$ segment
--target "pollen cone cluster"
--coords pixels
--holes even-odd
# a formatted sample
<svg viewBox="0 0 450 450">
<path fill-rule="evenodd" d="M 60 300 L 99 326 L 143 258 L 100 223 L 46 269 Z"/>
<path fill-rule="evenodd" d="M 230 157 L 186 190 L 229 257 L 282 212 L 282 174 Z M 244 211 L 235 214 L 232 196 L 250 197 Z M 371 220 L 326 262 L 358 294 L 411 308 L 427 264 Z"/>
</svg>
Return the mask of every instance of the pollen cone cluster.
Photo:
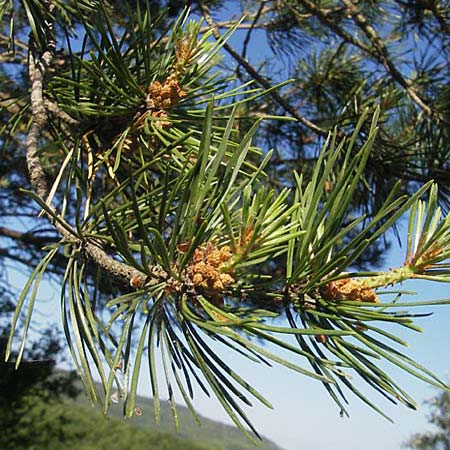
<svg viewBox="0 0 450 450">
<path fill-rule="evenodd" d="M 202 289 L 207 293 L 211 295 L 217 295 L 223 292 L 230 284 L 234 283 L 234 279 L 232 275 L 232 269 L 230 265 L 232 254 L 229 246 L 223 246 L 219 248 L 209 242 L 206 246 L 201 246 L 194 251 L 192 261 L 187 270 L 187 273 L 194 286 Z"/>
<path fill-rule="evenodd" d="M 175 74 L 168 76 L 164 82 L 155 81 L 149 86 L 146 101 L 147 107 L 153 117 L 162 119 L 158 121 L 160 127 L 168 127 L 172 124 L 166 120 L 162 120 L 168 117 L 167 111 L 178 104 L 181 98 L 185 97 L 187 94 L 182 88 Z"/>
<path fill-rule="evenodd" d="M 149 87 L 149 94 L 147 100 L 147 107 L 156 111 L 164 111 L 177 105 L 181 98 L 186 97 L 186 92 L 182 88 L 175 74 L 172 74 L 162 83 L 158 81 L 154 81 Z"/>
<path fill-rule="evenodd" d="M 327 300 L 335 301 L 344 300 L 358 301 L 363 302 L 378 303 L 379 301 L 378 297 L 372 289 L 368 287 L 365 281 L 360 279 L 354 279 L 346 278 L 330 282 L 321 290 L 321 295 Z"/>
</svg>

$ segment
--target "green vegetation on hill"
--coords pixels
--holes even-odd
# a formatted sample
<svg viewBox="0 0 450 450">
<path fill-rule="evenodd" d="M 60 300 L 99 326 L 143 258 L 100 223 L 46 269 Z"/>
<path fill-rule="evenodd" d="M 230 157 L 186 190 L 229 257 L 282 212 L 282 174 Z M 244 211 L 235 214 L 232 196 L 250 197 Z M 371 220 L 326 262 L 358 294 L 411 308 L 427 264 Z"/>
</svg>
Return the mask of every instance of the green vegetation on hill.
<svg viewBox="0 0 450 450">
<path fill-rule="evenodd" d="M 43 359 L 39 361 L 30 357 L 33 362 L 22 364 L 17 371 L 12 364 L 0 364 L 0 450 L 170 450 L 277 450 L 276 446 L 269 442 L 262 442 L 257 448 L 241 434 L 237 428 L 203 418 L 200 427 L 193 419 L 188 409 L 179 405 L 180 432 L 175 432 L 169 406 L 161 403 L 161 424 L 154 423 L 152 399 L 138 396 L 137 403 L 142 412 L 142 416 L 136 416 L 131 420 L 124 420 L 121 405 L 112 405 L 109 417 L 104 417 L 99 408 L 89 406 L 80 383 L 72 373 L 54 370 L 54 362 L 44 358 L 58 349 L 45 350 L 42 355 L 32 354 Z M 48 347 L 54 342 L 49 337 Z"/>
<path fill-rule="evenodd" d="M 262 442 L 257 448 L 234 427 L 205 419 L 200 426 L 193 420 L 186 408 L 180 407 L 179 413 L 181 426 L 180 432 L 176 432 L 171 421 L 169 407 L 162 405 L 161 425 L 156 425 L 151 414 L 151 399 L 140 397 L 138 401 L 144 415 L 125 421 L 122 417 L 122 412 L 119 404 L 111 408 L 111 415 L 105 418 L 98 409 L 85 405 L 85 396 L 81 393 L 76 401 L 71 400 L 51 399 L 47 396 L 43 398 L 35 391 L 21 398 L 20 405 L 16 403 L 14 411 L 2 409 L 0 421 L 0 449 L 8 450 L 149 450 L 276 450 L 276 446 L 269 442 Z"/>
<path fill-rule="evenodd" d="M 55 357 L 60 351 L 59 341 L 57 336 L 49 332 L 39 340 L 39 349 L 34 346 L 25 353 L 26 360 L 16 369 L 13 364 L 0 362 L 0 450 L 165 450 L 222 450 L 222 448 L 211 445 L 206 441 L 193 443 L 191 440 L 171 435 L 160 430 L 146 430 L 114 417 L 104 417 L 99 411 L 85 406 L 74 400 L 78 397 L 85 397 L 73 372 L 55 371 Z M 0 334 L 0 359 L 5 348 L 4 335 Z"/>
<path fill-rule="evenodd" d="M 142 416 L 135 416 L 131 421 L 123 419 L 122 406 L 113 404 L 110 410 L 110 416 L 104 417 L 99 408 L 92 408 L 88 403 L 80 381 L 74 373 L 55 369 L 57 358 L 61 351 L 61 343 L 57 334 L 50 329 L 36 343 L 25 350 L 23 363 L 16 369 L 15 364 L 3 362 L 7 330 L 0 334 L 0 450 L 169 450 L 277 450 L 273 444 L 264 441 L 257 448 L 241 434 L 237 428 L 206 419 L 202 420 L 201 427 L 195 422 L 187 408 L 181 406 L 177 408 L 180 421 L 180 432 L 176 434 L 169 407 L 162 402 L 161 407 L 161 424 L 154 423 L 152 399 L 137 396 L 136 401 L 142 412 Z"/>
<path fill-rule="evenodd" d="M 159 424 L 156 423 L 153 416 L 153 406 L 152 399 L 147 397 L 137 396 L 136 402 L 143 415 L 135 416 L 129 421 L 124 422 L 123 415 L 123 410 L 121 405 L 111 405 L 109 415 L 116 420 L 132 429 L 136 427 L 140 430 L 145 430 L 154 433 L 163 433 L 171 435 L 182 441 L 183 443 L 182 449 L 188 448 L 183 444 L 186 442 L 192 442 L 200 448 L 206 448 L 216 450 L 276 450 L 280 448 L 268 440 L 259 443 L 257 447 L 252 443 L 235 427 L 201 417 L 200 425 L 195 421 L 187 408 L 177 404 L 177 412 L 180 424 L 180 428 L 178 432 L 175 431 L 171 410 L 169 405 L 161 402 L 161 419 Z M 76 400 L 80 405 L 89 406 L 85 396 L 82 392 Z M 95 407 L 92 411 L 96 411 Z"/>
<path fill-rule="evenodd" d="M 15 425 L 13 430 L 5 430 L 0 437 L 0 448 L 6 450 L 140 450 L 223 450 L 213 445 L 196 443 L 164 433 L 151 430 L 138 429 L 130 424 L 112 417 L 105 418 L 100 413 L 72 401 L 54 401 L 46 402 L 36 396 L 29 396 L 24 398 L 20 409 L 22 413 Z"/>
</svg>

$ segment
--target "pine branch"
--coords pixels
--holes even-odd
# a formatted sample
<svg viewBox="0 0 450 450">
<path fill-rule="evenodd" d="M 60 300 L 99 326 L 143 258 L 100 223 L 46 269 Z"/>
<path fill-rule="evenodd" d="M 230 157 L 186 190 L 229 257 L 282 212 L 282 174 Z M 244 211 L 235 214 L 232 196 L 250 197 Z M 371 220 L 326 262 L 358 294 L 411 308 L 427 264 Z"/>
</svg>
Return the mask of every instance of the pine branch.
<svg viewBox="0 0 450 450">
<path fill-rule="evenodd" d="M 343 39 L 345 41 L 369 53 L 370 49 L 364 44 L 355 37 L 354 37 L 348 33 L 337 24 L 336 21 L 329 17 L 331 11 L 324 10 L 318 6 L 313 1 L 309 0 L 298 0 L 301 5 L 321 22 Z M 296 9 L 288 1 L 283 2 L 296 16 L 300 15 Z"/>
<path fill-rule="evenodd" d="M 179 18 L 170 33 L 155 40 L 150 10 L 137 14 L 133 29 L 125 30 L 123 41 L 118 41 L 110 11 L 100 1 L 101 15 L 80 20 L 87 34 L 85 47 L 94 49 L 89 55 L 73 56 L 74 70 L 65 70 L 46 85 L 47 104 L 43 92 L 48 69 L 54 62 L 54 38 L 44 10 L 40 10 L 38 31 L 29 43 L 40 46 L 40 58 L 30 51 L 31 124 L 27 138 L 27 161 L 34 193 L 30 194 L 41 206 L 62 238 L 52 245 L 34 269 L 18 299 L 5 356 L 10 357 L 16 328 L 23 315 L 23 334 L 16 363 L 21 359 L 40 281 L 58 256 L 65 259 L 61 290 L 61 307 L 67 342 L 89 397 L 106 412 L 113 397 L 124 401 L 124 415 L 133 416 L 143 354 L 147 354 L 157 417 L 159 410 L 156 352 L 162 357 L 162 377 L 171 394 L 174 379 L 191 411 L 192 378 L 206 391 L 211 389 L 235 424 L 246 434 L 245 424 L 257 435 L 240 402 L 251 407 L 250 394 L 267 406 L 271 405 L 215 353 L 210 338 L 255 362 L 273 362 L 323 382 L 329 394 L 345 414 L 345 398 L 340 383 L 385 417 L 385 413 L 358 391 L 351 378 L 351 371 L 389 400 L 414 408 L 414 402 L 373 360 L 381 358 L 436 386 L 444 385 L 437 377 L 388 343 L 405 344 L 399 337 L 373 325 L 378 322 L 418 329 L 411 313 L 392 314 L 389 308 L 398 308 L 397 298 L 389 303 L 381 303 L 375 288 L 414 277 L 449 281 L 450 217 L 442 220 L 436 206 L 437 188 L 428 183 L 411 196 L 401 195 L 401 182 L 396 184 L 370 220 L 360 215 L 349 220 L 378 129 L 379 107 L 370 122 L 370 108 L 365 108 L 350 137 L 340 140 L 337 131 L 328 138 L 311 172 L 294 173 L 294 189 L 267 189 L 265 175 L 272 153 L 264 157 L 251 145 L 260 122 L 252 123 L 243 137 L 236 121 L 250 117 L 239 109 L 250 99 L 260 98 L 262 90 L 245 87 L 227 90 L 227 81 L 210 72 L 222 47 L 288 112 L 320 136 L 326 132 L 302 117 L 247 61 L 225 42 L 231 33 L 221 36 L 205 5 L 201 10 L 218 43 L 209 42 L 211 32 L 199 37 L 200 23 L 188 22 L 186 13 Z M 407 265 L 390 273 L 348 273 L 349 266 L 410 209 L 414 212 L 410 218 Z M 60 169 L 50 190 L 40 155 L 39 141 L 47 130 L 60 148 L 57 154 L 50 145 L 45 156 Z M 98 294 L 110 275 L 132 286 L 123 291 L 114 286 L 106 306 L 107 320 L 98 315 Z M 301 358 L 313 368 L 308 371 L 293 358 L 285 359 L 255 341 L 260 339 Z M 99 375 L 104 391 L 98 394 L 93 371 Z M 62 205 L 60 212 L 50 201 L 58 194 Z M 427 208 L 420 199 L 429 188 L 431 192 Z M 60 118 L 47 126 L 47 113 Z M 92 265 L 102 269 L 97 277 L 92 277 Z M 124 264 L 106 253 L 105 247 L 123 260 Z M 176 421 L 176 406 L 170 393 L 170 400 Z M 71 113 L 84 126 L 77 129 Z M 2 229 L 4 235 L 13 238 L 13 231 Z M 71 215 L 74 225 L 67 224 L 65 217 Z M 423 304 L 447 304 L 448 300 Z"/>
<path fill-rule="evenodd" d="M 41 198 L 45 198 L 48 193 L 48 189 L 46 177 L 44 170 L 39 160 L 38 152 L 39 150 L 39 139 L 41 132 L 45 125 L 47 120 L 43 97 L 43 84 L 45 72 L 51 61 L 55 43 L 53 43 L 53 49 L 46 50 L 42 55 L 39 61 L 36 61 L 32 51 L 30 51 L 29 70 L 29 77 L 31 84 L 31 98 L 32 121 L 27 138 L 27 150 L 26 157 L 31 183 L 37 195 Z"/>
</svg>

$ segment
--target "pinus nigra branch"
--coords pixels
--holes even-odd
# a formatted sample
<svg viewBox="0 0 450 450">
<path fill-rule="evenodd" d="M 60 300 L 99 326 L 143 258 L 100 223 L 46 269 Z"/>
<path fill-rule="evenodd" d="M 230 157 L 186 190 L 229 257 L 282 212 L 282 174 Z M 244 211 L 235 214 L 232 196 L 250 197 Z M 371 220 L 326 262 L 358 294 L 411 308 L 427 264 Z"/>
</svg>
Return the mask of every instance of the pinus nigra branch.
<svg viewBox="0 0 450 450">
<path fill-rule="evenodd" d="M 122 402 L 127 418 L 136 413 L 136 396 L 144 360 L 148 363 L 156 421 L 160 414 L 159 395 L 161 382 L 166 386 L 176 426 L 178 422 L 174 392 L 175 385 L 195 418 L 193 399 L 195 387 L 215 396 L 232 420 L 246 435 L 260 437 L 245 412 L 255 399 L 269 408 L 271 404 L 219 354 L 220 346 L 230 355 L 238 354 L 260 366 L 279 364 L 322 383 L 342 414 L 347 414 L 346 389 L 385 417 L 385 411 L 359 389 L 355 377 L 390 401 L 415 408 L 414 400 L 376 363 L 381 359 L 434 386 L 446 386 L 429 370 L 398 350 L 406 342 L 381 327 L 383 323 L 420 331 L 411 312 L 395 309 L 415 305 L 399 300 L 407 293 L 395 290 L 393 301 L 381 301 L 387 287 L 411 278 L 450 281 L 450 214 L 443 218 L 437 203 L 437 187 L 430 181 L 410 195 L 402 194 L 400 181 L 396 183 L 370 219 L 358 214 L 352 199 L 366 181 L 365 172 L 377 136 L 380 108 L 363 109 L 352 133 L 344 139 L 338 130 L 330 133 L 310 173 L 301 171 L 291 174 L 293 187 L 272 188 L 266 179 L 272 158 L 252 145 L 261 121 L 251 122 L 245 111 L 248 101 L 270 94 L 285 110 L 291 109 L 265 80 L 243 65 L 266 92 L 249 84 L 234 88 L 213 69 L 230 33 L 219 36 L 206 7 L 202 10 L 212 30 L 202 35 L 200 24 L 189 20 L 185 11 L 166 32 L 156 31 L 149 10 L 138 10 L 122 38 L 118 38 L 106 5 L 100 1 L 95 18 L 69 4 L 86 33 L 84 45 L 91 50 L 69 55 L 71 68 L 49 73 L 55 48 L 53 23 L 58 11 L 38 10 L 42 16 L 30 38 L 31 124 L 28 131 L 26 156 L 34 199 L 62 237 L 51 243 L 19 295 L 6 354 L 10 357 L 16 330 L 23 316 L 23 330 L 17 361 L 21 360 L 40 282 L 53 258 L 62 255 L 66 261 L 61 290 L 61 310 L 67 343 L 89 399 L 107 412 L 111 402 Z M 404 266 L 387 272 L 351 272 L 354 262 L 410 210 L 407 253 Z M 52 164 L 59 168 L 49 189 L 45 168 Z M 294 117 L 321 136 L 325 131 L 303 118 Z M 105 304 L 98 302 L 99 292 L 107 283 L 109 290 Z M 416 305 L 450 303 L 448 299 Z M 121 281 L 122 287 L 110 283 L 110 278 Z M 366 135 L 363 144 L 359 139 L 362 129 Z M 100 391 L 93 380 L 100 378 Z M 214 32 L 217 42 L 208 40 Z"/>
</svg>

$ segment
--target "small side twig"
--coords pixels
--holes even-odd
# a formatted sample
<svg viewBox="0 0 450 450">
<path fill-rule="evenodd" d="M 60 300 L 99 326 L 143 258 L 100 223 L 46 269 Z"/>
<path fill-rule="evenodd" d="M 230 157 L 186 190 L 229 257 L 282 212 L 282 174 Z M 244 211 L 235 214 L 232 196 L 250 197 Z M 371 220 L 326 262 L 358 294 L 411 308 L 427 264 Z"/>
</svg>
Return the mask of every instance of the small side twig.
<svg viewBox="0 0 450 450">
<path fill-rule="evenodd" d="M 248 45 L 250 41 L 251 35 L 256 26 L 257 23 L 264 9 L 265 3 L 266 2 L 261 2 L 261 4 L 255 16 L 254 16 L 249 28 L 244 39 L 243 43 L 242 58 L 246 58 L 247 51 Z"/>
<path fill-rule="evenodd" d="M 70 116 L 70 115 L 61 109 L 57 104 L 46 99 L 44 102 L 45 107 L 47 111 L 51 113 L 58 118 L 70 125 L 75 126 L 79 125 L 79 121 Z"/>
</svg>

